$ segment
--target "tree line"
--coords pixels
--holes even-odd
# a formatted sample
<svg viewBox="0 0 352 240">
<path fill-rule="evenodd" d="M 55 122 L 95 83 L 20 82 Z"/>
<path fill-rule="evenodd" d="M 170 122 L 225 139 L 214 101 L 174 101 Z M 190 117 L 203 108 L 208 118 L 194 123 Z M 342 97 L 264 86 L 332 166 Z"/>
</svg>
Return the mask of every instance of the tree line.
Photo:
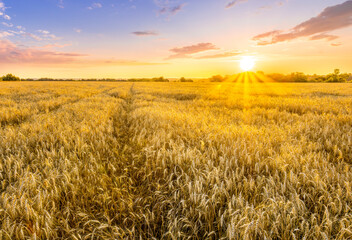
<svg viewBox="0 0 352 240">
<path fill-rule="evenodd" d="M 339 69 L 335 69 L 334 72 L 326 75 L 308 75 L 301 72 L 296 72 L 289 74 L 271 73 L 273 74 L 265 74 L 261 71 L 254 73 L 251 78 L 256 78 L 254 79 L 248 79 L 251 81 L 256 80 L 254 81 L 261 82 L 265 81 L 268 79 L 275 82 L 341 82 L 345 82 L 352 83 L 352 73 L 341 73 Z M 22 79 L 12 74 L 8 74 L 0 77 L 0 81 L 100 81 L 123 82 L 170 82 L 170 80 L 163 77 L 149 78 L 142 78 L 120 79 L 105 78 L 99 79 L 95 78 L 89 79 L 61 79 L 45 78 L 33 79 L 29 78 L 25 79 Z M 211 82 L 233 82 L 244 81 L 243 74 L 237 74 L 233 75 L 229 75 L 225 76 L 219 75 L 215 75 L 208 79 Z M 178 82 L 193 82 L 193 80 L 182 77 L 182 78 L 175 80 L 171 80 Z"/>
<path fill-rule="evenodd" d="M 163 77 L 147 78 L 138 78 L 122 79 L 104 78 L 100 79 L 96 78 L 86 79 L 62 79 L 46 78 L 42 78 L 36 79 L 30 78 L 22 79 L 12 74 L 8 74 L 1 77 L 0 76 L 0 81 L 95 81 L 116 82 L 170 82 L 170 80 Z M 181 82 L 193 82 L 193 80 L 191 79 L 187 79 L 183 77 L 179 78 L 181 79 L 174 80 L 172 81 Z"/>
<path fill-rule="evenodd" d="M 348 82 L 352 83 L 352 73 L 341 73 L 339 69 L 335 69 L 334 72 L 326 75 L 308 75 L 301 72 L 296 72 L 289 74 L 271 73 L 273 74 L 265 74 L 261 70 L 253 74 L 252 77 L 259 82 L 264 81 L 265 78 L 271 80 L 275 82 L 343 82 Z M 243 81 L 243 74 L 236 74 L 234 75 L 230 75 L 226 76 L 216 75 L 208 79 L 212 82 L 222 82 L 227 81 L 232 82 Z"/>
</svg>

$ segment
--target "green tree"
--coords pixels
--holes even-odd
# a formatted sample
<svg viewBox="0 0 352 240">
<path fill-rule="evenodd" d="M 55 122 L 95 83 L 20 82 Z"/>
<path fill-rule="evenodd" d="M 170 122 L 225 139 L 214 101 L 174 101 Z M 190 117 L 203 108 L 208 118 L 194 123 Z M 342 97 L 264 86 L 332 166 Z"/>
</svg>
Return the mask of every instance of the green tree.
<svg viewBox="0 0 352 240">
<path fill-rule="evenodd" d="M 326 78 L 328 79 L 325 81 L 330 82 L 343 82 L 343 80 L 340 74 L 340 70 L 339 69 L 335 69 L 334 72 L 335 73 L 328 74 Z"/>
<path fill-rule="evenodd" d="M 296 82 L 306 82 L 308 81 L 308 77 L 303 73 L 301 72 L 297 72 L 295 73 L 291 73 L 291 81 Z"/>
<path fill-rule="evenodd" d="M 341 82 L 349 82 L 349 80 L 351 76 L 351 75 L 347 73 L 342 73 L 344 74 L 340 74 Z"/>
<path fill-rule="evenodd" d="M 2 77 L 1 78 L 2 81 L 20 81 L 22 80 L 18 77 L 11 74 L 8 74 Z"/>
</svg>

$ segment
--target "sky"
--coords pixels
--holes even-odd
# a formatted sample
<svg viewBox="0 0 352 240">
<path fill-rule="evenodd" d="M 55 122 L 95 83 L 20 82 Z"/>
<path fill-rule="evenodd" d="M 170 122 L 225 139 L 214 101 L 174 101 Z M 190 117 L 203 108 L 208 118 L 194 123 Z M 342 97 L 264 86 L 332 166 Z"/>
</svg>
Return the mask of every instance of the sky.
<svg viewBox="0 0 352 240">
<path fill-rule="evenodd" d="M 104 78 L 179 77 L 208 77 L 219 74 L 229 75 L 241 72 L 239 62 L 242 57 L 249 56 L 256 60 L 254 71 L 263 71 L 267 73 L 279 73 L 302 72 L 309 74 L 327 74 L 338 68 L 343 72 L 352 72 L 352 0 L 186 0 L 0 0 L 0 75 L 12 73 L 23 78 L 38 78 L 42 77 L 61 78 Z"/>
</svg>

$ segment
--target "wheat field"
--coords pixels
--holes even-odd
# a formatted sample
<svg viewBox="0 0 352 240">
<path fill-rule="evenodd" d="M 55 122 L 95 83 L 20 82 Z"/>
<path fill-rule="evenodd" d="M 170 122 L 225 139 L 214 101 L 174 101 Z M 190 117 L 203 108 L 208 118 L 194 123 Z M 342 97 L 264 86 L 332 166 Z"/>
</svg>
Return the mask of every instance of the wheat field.
<svg viewBox="0 0 352 240">
<path fill-rule="evenodd" d="M 137 83 L 91 82 L 1 82 L 0 87 L 0 177 L 1 181 L 0 212 L 0 239 L 352 239 L 352 84 L 238 83 Z"/>
</svg>

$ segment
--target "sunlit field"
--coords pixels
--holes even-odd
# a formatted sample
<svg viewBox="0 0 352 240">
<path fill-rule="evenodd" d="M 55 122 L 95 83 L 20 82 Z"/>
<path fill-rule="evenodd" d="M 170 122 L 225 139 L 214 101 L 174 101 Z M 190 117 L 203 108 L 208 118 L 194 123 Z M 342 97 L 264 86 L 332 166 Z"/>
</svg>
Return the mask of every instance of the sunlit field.
<svg viewBox="0 0 352 240">
<path fill-rule="evenodd" d="M 231 83 L 143 83 L 84 82 L 0 82 L 0 190 L 0 239 L 352 239 L 352 84 L 292 83 L 253 82 L 244 80 Z"/>
</svg>

